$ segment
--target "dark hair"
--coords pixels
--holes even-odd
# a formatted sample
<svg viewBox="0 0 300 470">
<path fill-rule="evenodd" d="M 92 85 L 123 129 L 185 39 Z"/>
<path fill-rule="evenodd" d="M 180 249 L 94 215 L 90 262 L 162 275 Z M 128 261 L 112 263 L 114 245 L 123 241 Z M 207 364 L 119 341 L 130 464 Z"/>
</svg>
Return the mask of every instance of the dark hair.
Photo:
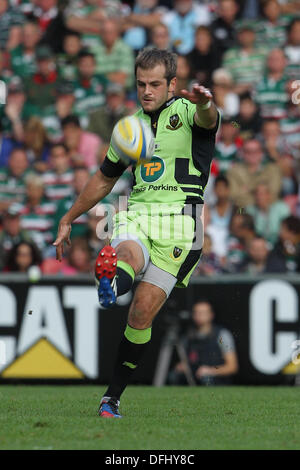
<svg viewBox="0 0 300 470">
<path fill-rule="evenodd" d="M 5 265 L 8 270 L 11 271 L 19 271 L 19 267 L 17 264 L 16 260 L 17 252 L 20 246 L 22 245 L 26 245 L 31 248 L 31 253 L 32 261 L 31 266 L 34 265 L 40 265 L 42 261 L 42 257 L 40 252 L 36 245 L 32 242 L 27 241 L 23 240 L 14 245 L 8 253 L 6 257 L 6 261 Z"/>
<path fill-rule="evenodd" d="M 240 96 L 240 101 L 245 100 L 249 100 L 253 101 L 253 99 L 250 93 L 251 92 L 247 92 L 247 91 L 243 93 Z"/>
<path fill-rule="evenodd" d="M 78 32 L 74 30 L 68 29 L 67 29 L 64 35 L 64 36 L 63 40 L 64 39 L 68 36 L 75 36 L 80 39 L 81 39 L 81 34 Z"/>
<path fill-rule="evenodd" d="M 229 182 L 226 176 L 222 175 L 218 175 L 215 179 L 214 186 L 215 186 L 219 183 L 224 183 L 228 188 L 229 186 Z"/>
<path fill-rule="evenodd" d="M 95 61 L 95 57 L 94 55 L 90 50 L 86 49 L 81 49 L 83 50 L 80 50 L 77 56 L 78 61 L 79 60 L 85 57 L 92 57 Z"/>
<path fill-rule="evenodd" d="M 79 118 L 75 115 L 69 115 L 67 116 L 61 120 L 61 124 L 62 128 L 69 124 L 73 124 L 78 127 L 81 127 L 80 124 Z"/>
<path fill-rule="evenodd" d="M 251 230 L 251 231 L 255 232 L 255 226 L 253 217 L 249 214 L 245 214 L 247 213 L 243 214 L 242 215 L 242 220 L 241 227 L 245 229 Z"/>
<path fill-rule="evenodd" d="M 54 143 L 51 145 L 50 152 L 52 152 L 52 150 L 58 147 L 63 147 L 66 153 L 68 152 L 68 149 L 65 143 L 63 142 L 57 142 L 55 143 Z"/>
<path fill-rule="evenodd" d="M 300 218 L 292 215 L 282 220 L 282 224 L 284 224 L 288 230 L 296 234 L 300 234 Z"/>
<path fill-rule="evenodd" d="M 138 66 L 142 69 L 147 70 L 154 68 L 156 66 L 161 64 L 165 66 L 166 73 L 165 76 L 168 84 L 176 76 L 177 62 L 177 55 L 171 51 L 165 50 L 161 50 L 157 48 L 153 47 L 146 47 L 139 53 L 136 59 L 135 64 L 135 76 L 136 74 Z"/>
<path fill-rule="evenodd" d="M 294 18 L 293 18 L 291 22 L 288 25 L 286 29 L 288 35 L 291 31 L 294 26 L 297 22 L 300 22 L 300 17 L 296 17 Z"/>
</svg>

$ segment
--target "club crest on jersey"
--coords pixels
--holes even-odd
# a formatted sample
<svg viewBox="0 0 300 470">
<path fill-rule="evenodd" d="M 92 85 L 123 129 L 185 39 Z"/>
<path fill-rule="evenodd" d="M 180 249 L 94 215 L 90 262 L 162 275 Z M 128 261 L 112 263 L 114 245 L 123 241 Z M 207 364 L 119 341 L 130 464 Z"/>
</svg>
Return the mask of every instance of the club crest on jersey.
<svg viewBox="0 0 300 470">
<path fill-rule="evenodd" d="M 166 128 L 170 130 L 176 130 L 180 128 L 183 125 L 182 122 L 179 122 L 179 118 L 178 114 L 174 114 L 176 115 L 172 115 L 169 120 L 170 125 L 167 125 Z"/>
<path fill-rule="evenodd" d="M 182 249 L 177 247 L 174 247 L 173 252 L 173 257 L 175 258 L 179 258 L 182 253 Z"/>
</svg>

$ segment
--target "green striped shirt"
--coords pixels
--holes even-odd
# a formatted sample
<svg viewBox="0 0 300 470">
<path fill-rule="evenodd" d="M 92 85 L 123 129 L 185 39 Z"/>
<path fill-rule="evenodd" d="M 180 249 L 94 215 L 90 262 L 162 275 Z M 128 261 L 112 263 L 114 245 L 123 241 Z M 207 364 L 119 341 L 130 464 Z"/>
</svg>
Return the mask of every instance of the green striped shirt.
<svg viewBox="0 0 300 470">
<path fill-rule="evenodd" d="M 15 201 L 23 201 L 25 193 L 25 179 L 28 174 L 30 170 L 25 171 L 24 174 L 19 177 L 15 177 L 7 166 L 3 168 L 0 168 L 0 202 Z"/>
<path fill-rule="evenodd" d="M 287 81 L 285 77 L 277 81 L 276 81 L 266 76 L 258 83 L 255 93 L 255 101 L 259 104 L 261 111 L 261 115 L 263 119 L 270 118 L 276 118 L 280 119 L 286 117 L 287 113 L 288 95 L 286 91 Z"/>
<path fill-rule="evenodd" d="M 49 200 L 53 201 L 57 201 L 72 195 L 74 190 L 72 185 L 74 176 L 74 173 L 72 169 L 70 169 L 65 172 L 61 174 L 59 174 L 52 170 L 46 171 L 42 176 L 45 186 L 45 193 Z"/>
<path fill-rule="evenodd" d="M 223 61 L 223 67 L 227 69 L 231 74 L 236 85 L 258 83 L 263 75 L 267 51 L 265 48 L 257 47 L 250 53 L 245 52 L 240 48 L 234 48 L 230 49 L 225 53 Z"/>
<path fill-rule="evenodd" d="M 127 74 L 127 78 L 126 83 L 127 88 L 132 88 L 134 81 L 134 56 L 132 50 L 123 40 L 119 39 L 115 43 L 110 53 L 108 53 L 104 45 L 102 43 L 96 47 L 91 47 L 91 51 L 94 53 L 97 65 L 96 68 L 97 73 L 107 76 L 111 73 L 116 72 L 123 72 Z"/>
</svg>

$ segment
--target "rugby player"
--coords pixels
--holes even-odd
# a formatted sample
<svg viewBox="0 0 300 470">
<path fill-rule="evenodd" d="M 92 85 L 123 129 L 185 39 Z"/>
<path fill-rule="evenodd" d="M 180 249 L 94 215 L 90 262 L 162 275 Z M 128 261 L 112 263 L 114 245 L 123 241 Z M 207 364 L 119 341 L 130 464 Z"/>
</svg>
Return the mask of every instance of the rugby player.
<svg viewBox="0 0 300 470">
<path fill-rule="evenodd" d="M 201 254 L 202 238 L 201 210 L 203 206 L 203 193 L 208 180 L 215 143 L 215 136 L 219 126 L 220 116 L 209 90 L 198 84 L 193 85 L 192 90 L 181 90 L 181 96 L 175 96 L 176 80 L 176 54 L 166 50 L 147 48 L 140 52 L 136 59 L 135 68 L 137 92 L 141 107 L 135 114 L 150 124 L 154 134 L 156 146 L 155 154 L 151 160 L 137 165 L 133 168 L 134 182 L 126 211 L 121 211 L 116 215 L 114 229 L 110 243 L 101 250 L 96 262 L 95 273 L 100 304 L 107 308 L 115 303 L 116 297 L 130 291 L 137 274 L 141 278 L 129 309 L 128 322 L 120 344 L 111 382 L 100 403 L 99 416 L 120 418 L 119 406 L 120 398 L 150 341 L 152 321 L 158 313 L 174 287 L 186 287 L 193 270 L 198 262 Z M 91 178 L 69 211 L 62 217 L 55 243 L 58 261 L 62 259 L 64 243 L 70 244 L 71 225 L 74 220 L 94 206 L 106 196 L 127 167 L 119 158 L 111 145 L 100 168 Z"/>
</svg>

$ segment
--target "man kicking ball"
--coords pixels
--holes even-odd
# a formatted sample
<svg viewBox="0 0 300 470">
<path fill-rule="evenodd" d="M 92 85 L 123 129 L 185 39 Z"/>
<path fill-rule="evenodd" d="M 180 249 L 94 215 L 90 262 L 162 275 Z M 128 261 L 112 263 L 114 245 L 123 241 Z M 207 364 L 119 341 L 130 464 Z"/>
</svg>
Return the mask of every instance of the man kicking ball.
<svg viewBox="0 0 300 470">
<path fill-rule="evenodd" d="M 154 48 L 146 48 L 139 53 L 135 65 L 137 93 L 142 108 L 136 114 L 150 125 L 155 137 L 156 149 L 151 161 L 155 163 L 151 172 L 145 162 L 134 167 L 134 183 L 128 203 L 128 210 L 117 213 L 110 244 L 102 249 L 96 261 L 95 272 L 100 303 L 105 307 L 113 305 L 117 297 L 129 291 L 137 275 L 142 276 L 129 309 L 128 322 L 120 344 L 111 382 L 101 401 L 99 411 L 99 416 L 120 418 L 119 408 L 120 398 L 150 341 L 152 322 L 175 286 L 186 287 L 193 270 L 198 262 L 201 254 L 202 238 L 201 210 L 203 206 L 203 193 L 208 180 L 215 143 L 215 136 L 219 125 L 220 117 L 209 90 L 197 84 L 193 86 L 191 91 L 181 90 L 181 97 L 175 96 L 177 56 L 171 52 Z M 71 222 L 106 197 L 126 168 L 111 145 L 100 168 L 91 178 L 71 208 L 60 221 L 57 238 L 55 242 L 58 260 L 62 259 L 64 242 L 70 243 Z"/>
</svg>

